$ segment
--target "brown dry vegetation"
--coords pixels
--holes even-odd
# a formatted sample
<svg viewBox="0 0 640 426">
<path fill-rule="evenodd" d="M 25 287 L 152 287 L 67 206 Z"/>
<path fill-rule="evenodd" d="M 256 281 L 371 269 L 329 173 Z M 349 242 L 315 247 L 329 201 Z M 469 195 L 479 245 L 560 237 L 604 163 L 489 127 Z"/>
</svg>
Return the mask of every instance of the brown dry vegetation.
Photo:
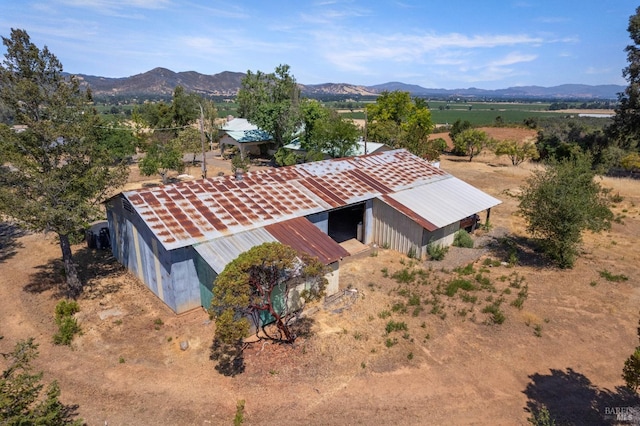
<svg viewBox="0 0 640 426">
<path fill-rule="evenodd" d="M 2 244 L 0 252 L 0 336 L 0 352 L 7 353 L 18 339 L 34 336 L 41 347 L 36 367 L 44 371 L 45 380 L 59 380 L 63 402 L 79 404 L 78 413 L 90 424 L 231 425 L 238 400 L 246 400 L 244 416 L 247 425 L 364 424 L 527 424 L 528 408 L 544 402 L 556 418 L 577 424 L 602 424 L 604 408 L 640 404 L 620 390 L 622 364 L 636 345 L 639 298 L 637 237 L 640 233 L 640 183 L 625 179 L 605 179 L 601 182 L 624 198 L 613 209 L 620 219 L 609 233 L 585 236 L 584 253 L 572 271 L 550 268 L 526 239 L 523 219 L 514 214 L 518 202 L 513 196 L 534 166 L 513 167 L 487 153 L 469 163 L 465 158 L 443 157 L 440 167 L 504 201 L 490 213 L 493 229 L 474 236 L 483 249 L 451 249 L 443 262 L 417 262 L 404 254 L 377 248 L 347 259 L 341 265 L 341 287 L 357 290 L 342 303 L 314 308 L 306 323 L 313 333 L 301 336 L 293 347 L 260 342 L 246 350 L 245 372 L 233 378 L 219 375 L 208 355 L 215 326 L 201 309 L 177 317 L 105 252 L 90 251 L 80 244 L 74 248 L 87 288 L 79 301 L 81 308 L 78 318 L 84 333 L 68 348 L 50 344 L 55 330 L 53 312 L 62 279 L 58 247 L 51 236 L 23 234 L 6 225 L 0 231 Z M 454 269 L 474 261 L 474 273 L 465 277 L 475 282 L 478 273 L 490 280 L 484 289 L 470 291 L 463 301 L 461 289 L 453 298 L 443 294 L 443 288 L 456 273 Z M 483 308 L 500 297 L 506 319 L 502 325 L 491 324 Z M 410 283 L 399 283 L 389 276 L 402 269 L 423 271 Z M 483 266 L 485 259 L 509 261 L 509 248 L 516 248 L 517 265 Z M 529 293 L 521 309 L 510 305 L 525 284 Z M 610 282 L 599 275 L 604 270 L 629 277 L 628 281 Z M 389 320 L 407 325 L 407 330 L 385 332 Z M 519 290 L 513 283 L 515 275 L 524 279 Z M 182 341 L 190 343 L 186 351 L 179 350 Z M 401 301 L 408 310 L 402 314 Z"/>
</svg>

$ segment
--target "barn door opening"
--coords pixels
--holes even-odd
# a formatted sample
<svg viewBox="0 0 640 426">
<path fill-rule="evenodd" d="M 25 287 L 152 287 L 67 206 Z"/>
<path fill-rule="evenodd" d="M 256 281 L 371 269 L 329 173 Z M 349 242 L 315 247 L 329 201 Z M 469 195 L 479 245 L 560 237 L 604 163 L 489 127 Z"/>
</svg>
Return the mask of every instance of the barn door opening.
<svg viewBox="0 0 640 426">
<path fill-rule="evenodd" d="M 329 212 L 328 221 L 328 235 L 337 242 L 340 243 L 352 239 L 363 240 L 363 224 L 365 208 L 365 203 L 360 203 Z"/>
</svg>

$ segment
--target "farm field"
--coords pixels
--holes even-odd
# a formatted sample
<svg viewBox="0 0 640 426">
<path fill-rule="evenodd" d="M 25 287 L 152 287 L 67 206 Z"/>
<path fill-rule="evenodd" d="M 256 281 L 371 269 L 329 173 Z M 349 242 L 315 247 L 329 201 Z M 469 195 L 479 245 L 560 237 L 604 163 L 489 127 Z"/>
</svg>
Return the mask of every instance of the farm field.
<svg viewBox="0 0 640 426">
<path fill-rule="evenodd" d="M 245 400 L 245 425 L 423 424 L 528 424 L 529 410 L 544 404 L 557 420 L 572 424 L 612 424 L 604 413 L 607 408 L 638 406 L 640 402 L 624 393 L 621 372 L 624 361 L 637 345 L 636 329 L 640 315 L 640 255 L 635 248 L 640 230 L 640 181 L 606 178 L 601 182 L 623 198 L 613 209 L 619 219 L 610 232 L 585 237 L 583 254 L 572 271 L 552 269 L 527 243 L 523 219 L 515 214 L 518 189 L 536 165 L 525 164 L 515 168 L 487 153 L 470 163 L 463 158 L 442 157 L 441 168 L 504 201 L 491 212 L 492 229 L 474 235 L 478 249 L 451 249 L 442 262 L 417 261 L 402 253 L 375 248 L 344 260 L 340 268 L 341 288 L 354 290 L 344 304 L 317 306 L 306 323 L 312 332 L 299 338 L 292 348 L 261 343 L 246 350 L 246 371 L 232 378 L 219 375 L 208 355 L 215 327 L 204 310 L 195 310 L 177 317 L 105 251 L 91 251 L 84 244 L 73 247 L 87 287 L 81 298 L 78 319 L 83 331 L 70 348 L 52 345 L 54 307 L 59 299 L 60 270 L 59 247 L 51 236 L 24 234 L 5 224 L 0 231 L 0 300 L 4 300 L 0 315 L 0 353 L 9 352 L 17 340 L 33 336 L 41 346 L 35 368 L 44 372 L 44 381 L 59 380 L 63 403 L 78 404 L 77 413 L 90 425 L 232 425 L 238 401 Z M 474 279 L 481 273 L 481 289 L 448 293 L 444 289 L 452 278 Z M 501 298 L 504 321 L 498 325 L 484 309 Z M 629 278 L 618 282 L 606 280 L 604 272 Z M 133 173 L 129 188 L 143 183 L 138 173 Z M 188 350 L 181 351 L 180 342 L 189 342 Z"/>
</svg>

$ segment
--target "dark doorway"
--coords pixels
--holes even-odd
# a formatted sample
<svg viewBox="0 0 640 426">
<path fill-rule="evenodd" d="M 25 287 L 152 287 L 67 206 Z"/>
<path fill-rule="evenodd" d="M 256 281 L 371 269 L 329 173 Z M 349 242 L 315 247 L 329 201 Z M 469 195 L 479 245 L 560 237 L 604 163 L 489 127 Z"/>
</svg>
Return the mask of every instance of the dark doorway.
<svg viewBox="0 0 640 426">
<path fill-rule="evenodd" d="M 358 236 L 358 225 L 363 223 L 365 204 L 361 203 L 329 212 L 328 221 L 328 235 L 338 243 L 357 238 Z"/>
</svg>

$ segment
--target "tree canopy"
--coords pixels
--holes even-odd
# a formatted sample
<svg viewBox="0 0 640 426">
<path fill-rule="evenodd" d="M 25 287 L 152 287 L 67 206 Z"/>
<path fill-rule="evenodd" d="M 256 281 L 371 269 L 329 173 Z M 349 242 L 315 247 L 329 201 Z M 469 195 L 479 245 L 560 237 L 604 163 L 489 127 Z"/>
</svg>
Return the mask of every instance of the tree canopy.
<svg viewBox="0 0 640 426">
<path fill-rule="evenodd" d="M 478 129 L 469 128 L 457 134 L 453 141 L 454 145 L 454 149 L 453 152 L 458 155 L 464 155 L 469 156 L 469 161 L 472 161 L 474 157 L 481 153 L 484 148 L 492 142 L 486 132 Z"/>
<path fill-rule="evenodd" d="M 540 158 L 534 141 L 528 138 L 521 142 L 513 139 L 504 140 L 497 143 L 494 151 L 496 156 L 501 156 L 506 155 L 511 161 L 512 165 L 516 166 L 528 160 L 534 160 Z"/>
<path fill-rule="evenodd" d="M 291 329 L 291 323 L 303 309 L 305 303 L 318 299 L 323 294 L 327 283 L 324 277 L 325 266 L 315 258 L 280 243 L 275 242 L 261 244 L 243 253 L 227 265 L 213 283 L 212 309 L 216 317 L 216 331 L 214 346 L 218 348 L 218 364 L 230 364 L 241 354 L 242 340 L 248 335 L 252 323 L 257 333 L 261 329 L 269 338 L 288 343 L 294 342 L 296 336 Z M 278 332 L 274 335 L 269 335 L 265 327 L 269 323 L 274 323 Z"/>
<path fill-rule="evenodd" d="M 519 211 L 527 222 L 527 229 L 539 242 L 542 248 L 549 258 L 562 268 L 572 268 L 575 262 L 584 230 L 599 232 L 610 228 L 613 215 L 610 209 L 610 201 L 605 190 L 595 179 L 595 173 L 592 169 L 591 158 L 585 154 L 578 154 L 570 158 L 550 161 L 545 168 L 534 172 L 523 187 L 519 205 Z"/>
<path fill-rule="evenodd" d="M 368 104 L 366 108 L 367 116 L 367 138 L 390 146 L 394 148 L 404 148 L 419 156 L 433 161 L 438 159 L 442 148 L 440 143 L 428 139 L 434 127 L 431 118 L 431 113 L 425 101 L 419 98 L 411 98 L 409 92 L 397 91 L 383 91 L 373 104 Z"/>
<path fill-rule="evenodd" d="M 12 29 L 10 38 L 1 37 L 6 48 L 5 58 L 0 67 L 0 101 L 13 117 L 13 124 L 23 125 L 20 132 L 4 124 L 0 125 L 0 213 L 12 218 L 31 230 L 55 232 L 58 236 L 63 258 L 67 283 L 67 296 L 76 298 L 83 289 L 73 262 L 69 237 L 97 218 L 102 217 L 101 203 L 109 194 L 110 190 L 124 183 L 128 170 L 124 163 L 114 164 L 114 157 L 105 146 L 104 133 L 96 130 L 103 124 L 91 105 L 88 93 L 81 91 L 78 80 L 73 76 L 65 78 L 61 62 L 45 47 L 41 50 L 31 42 L 27 31 Z"/>
<path fill-rule="evenodd" d="M 147 133 L 143 129 L 138 133 L 141 137 L 140 146 L 145 152 L 145 156 L 140 162 L 140 171 L 147 176 L 159 174 L 163 183 L 167 183 L 168 173 L 172 170 L 180 172 L 184 169 L 183 157 L 184 153 L 193 153 L 193 164 L 196 158 L 196 154 L 202 150 L 202 136 L 199 132 L 205 132 L 207 138 L 213 141 L 213 121 L 217 115 L 212 103 L 193 93 L 187 93 L 182 86 L 175 86 L 171 104 L 160 102 L 156 104 L 146 104 L 135 111 L 133 119 L 144 122 L 143 127 L 151 128 L 151 132 Z M 199 131 L 194 126 L 195 122 L 200 119 L 204 120 Z"/>
<path fill-rule="evenodd" d="M 257 126 L 272 135 L 277 148 L 289 143 L 300 128 L 302 120 L 300 108 L 300 90 L 293 75 L 291 74 L 289 65 L 279 65 L 273 73 L 266 74 L 260 71 L 255 72 L 249 71 L 243 79 L 237 97 L 239 115 Z"/>
<path fill-rule="evenodd" d="M 59 399 L 60 391 L 58 384 L 54 381 L 49 385 L 43 394 L 44 386 L 41 382 L 43 376 L 42 372 L 33 373 L 32 361 L 38 356 L 38 344 L 31 338 L 26 340 L 17 342 L 11 353 L 0 355 L 9 360 L 7 369 L 0 376 L 0 424 L 5 425 L 82 425 L 83 421 L 79 419 L 73 420 L 74 414 L 72 408 L 61 403 Z"/>
<path fill-rule="evenodd" d="M 640 7 L 638 7 L 635 14 L 630 16 L 627 30 L 631 39 L 632 43 L 625 48 L 627 55 L 628 65 L 623 71 L 623 75 L 629 83 L 624 92 L 619 94 L 618 103 L 615 109 L 616 114 L 613 118 L 613 123 L 608 130 L 611 137 L 615 139 L 619 147 L 624 150 L 632 150 L 637 151 L 640 147 L 639 140 L 640 142 Z"/>
</svg>

